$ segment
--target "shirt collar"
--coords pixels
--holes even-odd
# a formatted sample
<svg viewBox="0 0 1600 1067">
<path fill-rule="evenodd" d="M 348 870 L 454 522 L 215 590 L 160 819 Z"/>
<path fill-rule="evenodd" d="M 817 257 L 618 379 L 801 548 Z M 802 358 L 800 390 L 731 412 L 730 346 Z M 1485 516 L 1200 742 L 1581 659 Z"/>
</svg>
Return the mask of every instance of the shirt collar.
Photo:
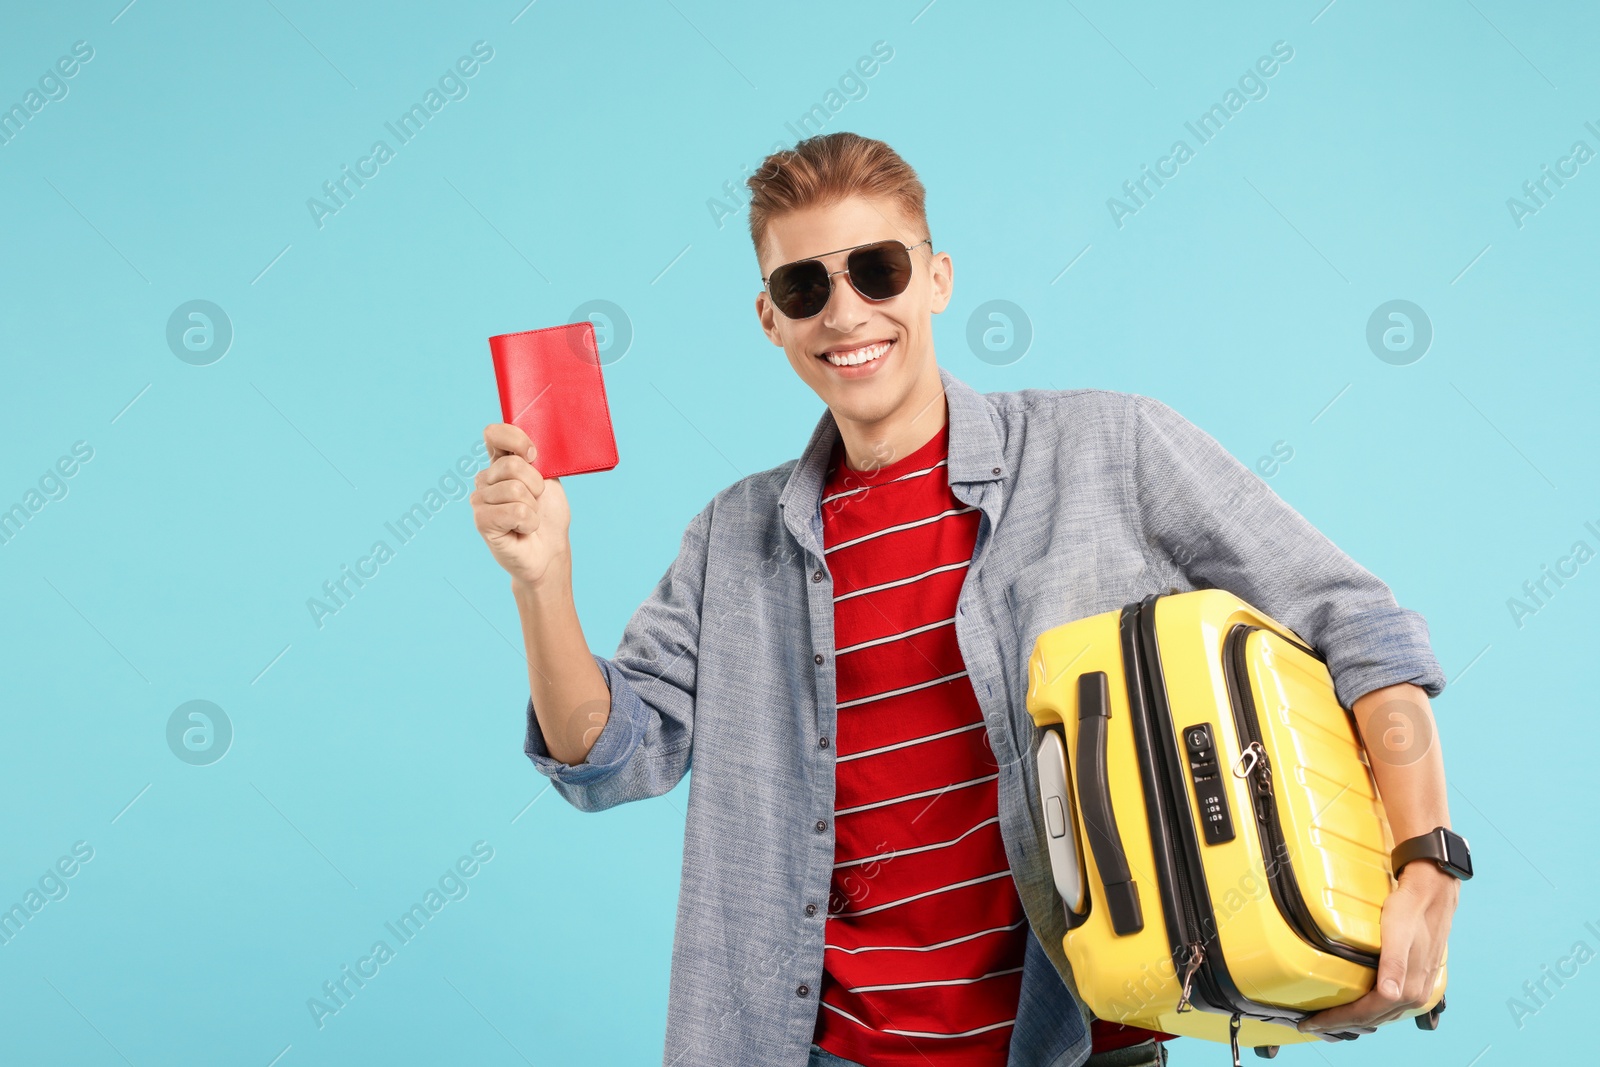
<svg viewBox="0 0 1600 1067">
<path fill-rule="evenodd" d="M 997 420 L 985 396 L 952 375 L 942 366 L 937 367 L 947 402 L 949 478 L 951 485 L 1000 480 L 1006 471 Z M 786 524 L 802 545 L 820 544 L 820 532 L 812 528 L 812 518 L 820 516 L 821 493 L 831 452 L 840 436 L 832 411 L 825 408 L 800 458 L 788 476 L 778 502 Z"/>
</svg>

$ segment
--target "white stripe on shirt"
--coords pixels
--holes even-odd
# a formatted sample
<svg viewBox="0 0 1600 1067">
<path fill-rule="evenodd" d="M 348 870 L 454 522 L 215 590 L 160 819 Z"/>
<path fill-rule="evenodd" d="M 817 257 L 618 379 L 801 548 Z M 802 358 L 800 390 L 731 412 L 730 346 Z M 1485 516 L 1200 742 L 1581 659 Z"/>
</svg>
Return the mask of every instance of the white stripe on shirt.
<svg viewBox="0 0 1600 1067">
<path fill-rule="evenodd" d="M 891 990 L 971 984 L 994 977 L 1022 972 L 1023 968 L 1019 967 L 990 972 L 974 978 L 935 980 L 916 982 L 847 987 L 848 991 L 855 994 Z"/>
<path fill-rule="evenodd" d="M 953 616 L 947 619 L 940 620 L 894 634 L 861 642 L 842 648 L 837 648 L 835 652 L 836 656 L 883 644 L 890 643 L 938 628 L 954 624 L 956 620 Z"/>
<path fill-rule="evenodd" d="M 952 945 L 975 939 L 988 934 L 1015 930 L 1026 924 L 1026 919 L 1006 926 L 985 929 L 933 944 L 924 946 L 872 945 L 849 948 L 832 945 L 825 945 L 825 949 L 847 954 L 855 954 L 872 951 L 899 951 L 922 952 L 934 951 Z"/>
<path fill-rule="evenodd" d="M 968 559 L 935 567 L 915 575 L 851 591 L 833 598 L 835 604 L 843 600 L 866 594 L 917 582 L 924 578 L 935 574 L 968 567 L 971 561 Z"/>
<path fill-rule="evenodd" d="M 835 709 L 840 710 L 866 703 L 919 690 L 963 677 L 969 673 L 965 670 L 957 672 L 927 681 L 876 694 L 854 699 L 837 704 Z"/>
<path fill-rule="evenodd" d="M 1000 776 L 996 773 L 990 775 L 948 785 L 928 789 L 891 798 L 846 808 L 837 809 L 835 815 L 839 816 L 891 805 L 905 801 L 942 793 L 953 790 L 996 780 Z"/>
<path fill-rule="evenodd" d="M 1015 1023 L 1015 1018 L 956 1033 L 941 1033 L 914 1031 L 887 1028 L 880 1030 L 857 1018 L 848 1012 L 822 1000 L 822 1005 L 869 1030 L 903 1036 L 933 1039 L 951 1039 L 969 1036 L 1000 1028 Z"/>
<path fill-rule="evenodd" d="M 855 917 L 870 914 L 957 889 L 993 880 L 997 878 L 1011 876 L 1010 868 L 997 872 L 964 880 L 869 908 L 847 912 L 837 912 L 831 914 Z"/>
<path fill-rule="evenodd" d="M 826 554 L 892 533 L 927 525 L 948 517 L 978 510 L 976 506 L 967 506 L 962 508 L 949 509 L 931 516 L 889 526 L 877 531 L 825 548 L 824 554 Z"/>
<path fill-rule="evenodd" d="M 980 721 L 963 726 L 890 744 L 837 757 L 835 762 L 839 763 L 916 745 L 929 741 L 946 737 L 976 729 L 982 728 L 985 724 Z"/>
<path fill-rule="evenodd" d="M 944 848 L 957 843 L 984 826 L 998 823 L 998 814 L 982 821 L 950 840 L 858 858 L 834 863 L 834 869 L 855 865 L 881 859 L 886 861 L 893 858 Z"/>
<path fill-rule="evenodd" d="M 831 501 L 875 488 L 897 483 L 926 475 L 941 467 L 947 466 L 948 459 L 942 459 L 930 467 L 908 473 L 875 485 L 866 485 L 842 491 L 822 498 L 820 502 L 825 504 Z M 855 472 L 865 474 L 872 472 Z"/>
</svg>

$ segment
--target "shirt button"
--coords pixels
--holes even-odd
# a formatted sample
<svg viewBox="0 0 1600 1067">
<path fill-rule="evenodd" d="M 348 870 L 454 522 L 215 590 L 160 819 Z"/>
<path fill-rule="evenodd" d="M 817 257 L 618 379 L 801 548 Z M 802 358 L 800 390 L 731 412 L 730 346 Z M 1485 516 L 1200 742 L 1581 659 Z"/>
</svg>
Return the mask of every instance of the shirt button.
<svg viewBox="0 0 1600 1067">
<path fill-rule="evenodd" d="M 816 832 L 821 833 L 825 832 L 827 827 L 826 821 L 820 819 L 815 822 L 815 828 Z"/>
<path fill-rule="evenodd" d="M 804 997 L 808 996 L 810 990 L 808 985 L 802 984 L 796 987 L 796 995 L 800 997 Z"/>
<path fill-rule="evenodd" d="M 1002 472 L 1000 467 L 996 467 L 992 469 L 992 474 L 998 475 Z"/>
<path fill-rule="evenodd" d="M 829 739 L 825 736 L 821 736 L 818 743 L 820 749 L 827 749 L 829 746 Z"/>
<path fill-rule="evenodd" d="M 813 573 L 812 578 L 813 582 L 818 582 L 822 581 L 823 575 L 823 571 L 819 569 Z"/>
<path fill-rule="evenodd" d="M 815 915 L 817 908 L 816 904 L 812 903 L 808 903 L 805 907 L 805 913 L 807 916 L 811 916 Z"/>
<path fill-rule="evenodd" d="M 823 655 L 819 653 L 819 654 L 814 655 L 814 662 L 819 665 L 823 663 L 824 659 Z"/>
</svg>

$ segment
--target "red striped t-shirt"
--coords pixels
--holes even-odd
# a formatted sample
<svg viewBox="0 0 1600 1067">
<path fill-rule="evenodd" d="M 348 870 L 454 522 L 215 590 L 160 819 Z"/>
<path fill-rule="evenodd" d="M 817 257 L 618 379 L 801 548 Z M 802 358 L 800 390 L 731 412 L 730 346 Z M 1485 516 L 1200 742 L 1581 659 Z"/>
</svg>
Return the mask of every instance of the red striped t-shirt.
<svg viewBox="0 0 1600 1067">
<path fill-rule="evenodd" d="M 824 970 L 814 1042 L 834 1054 L 873 1067 L 998 1067 L 1006 1062 L 1019 996 L 1028 925 L 1005 855 L 998 819 L 998 769 L 955 636 L 956 607 L 978 530 L 979 512 L 956 499 L 947 480 L 948 425 L 916 451 L 873 472 L 853 471 L 836 444 L 822 496 L 824 551 L 833 578 L 837 687 L 835 860 L 825 933 Z"/>
</svg>

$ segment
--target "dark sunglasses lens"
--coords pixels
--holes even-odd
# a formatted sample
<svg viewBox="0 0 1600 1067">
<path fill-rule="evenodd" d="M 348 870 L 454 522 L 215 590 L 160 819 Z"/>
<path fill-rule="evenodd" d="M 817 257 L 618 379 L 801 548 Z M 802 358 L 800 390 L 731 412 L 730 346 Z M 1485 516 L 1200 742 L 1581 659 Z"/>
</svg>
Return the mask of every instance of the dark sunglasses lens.
<svg viewBox="0 0 1600 1067">
<path fill-rule="evenodd" d="M 773 271 L 768 280 L 769 292 L 776 306 L 788 317 L 798 319 L 808 318 L 818 313 L 827 303 L 830 287 L 825 267 L 819 260 L 807 260 L 784 265 Z"/>
<path fill-rule="evenodd" d="M 907 289 L 912 271 L 911 257 L 905 247 L 897 242 L 886 242 L 857 250 L 851 253 L 847 261 L 850 278 L 857 291 L 869 299 L 884 300 L 898 295 Z"/>
</svg>

